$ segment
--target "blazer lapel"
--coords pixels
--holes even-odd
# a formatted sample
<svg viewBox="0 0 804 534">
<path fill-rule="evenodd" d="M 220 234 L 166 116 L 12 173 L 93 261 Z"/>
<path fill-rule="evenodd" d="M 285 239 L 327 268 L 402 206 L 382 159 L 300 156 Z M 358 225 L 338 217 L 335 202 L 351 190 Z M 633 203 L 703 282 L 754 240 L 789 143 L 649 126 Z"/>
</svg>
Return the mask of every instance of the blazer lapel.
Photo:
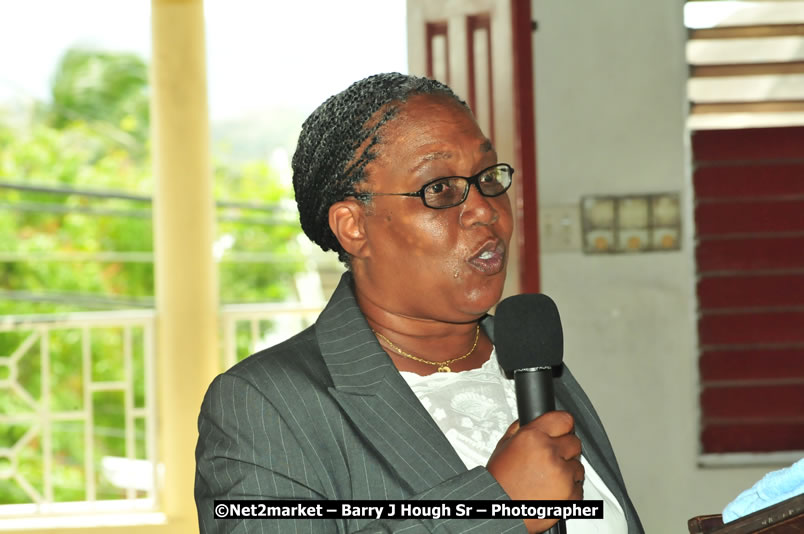
<svg viewBox="0 0 804 534">
<path fill-rule="evenodd" d="M 590 410 L 591 404 L 581 402 L 578 397 L 585 395 L 572 377 L 568 380 L 558 379 L 554 380 L 557 404 L 558 409 L 565 410 L 575 415 L 575 424 L 576 434 L 582 442 L 583 454 L 612 493 L 620 504 L 627 518 L 629 514 L 628 503 L 623 491 L 623 481 L 618 475 L 616 469 L 605 455 L 599 444 L 609 442 L 598 416 Z"/>
<path fill-rule="evenodd" d="M 624 484 L 598 445 L 598 443 L 608 443 L 608 439 L 598 417 L 591 409 L 591 405 L 580 387 L 565 369 L 564 376 L 554 380 L 557 409 L 567 411 L 573 414 L 575 418 L 575 431 L 582 443 L 583 454 L 616 498 L 627 516 L 630 514 L 628 501 L 622 492 Z M 494 341 L 494 325 L 492 316 L 487 316 L 481 323 L 490 338 Z M 581 401 L 586 398 L 586 402 Z"/>
<path fill-rule="evenodd" d="M 332 297 L 316 323 L 316 334 L 323 358 L 334 383 L 329 389 L 332 396 L 374 449 L 412 493 L 418 493 L 464 471 L 465 467 L 447 439 L 396 369 L 388 356 L 381 348 L 358 306 L 351 287 L 351 273 L 345 273 Z"/>
</svg>

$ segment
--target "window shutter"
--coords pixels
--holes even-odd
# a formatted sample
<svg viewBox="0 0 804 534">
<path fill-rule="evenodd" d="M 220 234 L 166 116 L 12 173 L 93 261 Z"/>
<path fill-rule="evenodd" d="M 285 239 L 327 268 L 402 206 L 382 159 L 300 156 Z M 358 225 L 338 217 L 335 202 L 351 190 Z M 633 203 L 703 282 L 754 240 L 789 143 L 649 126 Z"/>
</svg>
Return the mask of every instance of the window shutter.
<svg viewBox="0 0 804 534">
<path fill-rule="evenodd" d="M 697 240 L 696 252 L 702 422 L 702 441 L 704 452 L 757 452 L 804 449 L 804 127 L 697 131 L 693 134 L 695 213 Z"/>
<path fill-rule="evenodd" d="M 804 2 L 765 2 L 728 2 L 742 7 L 711 28 L 691 29 L 688 43 L 690 116 L 695 208 L 701 423 L 701 441 L 703 453 L 758 452 L 804 450 L 804 126 L 804 91 Z M 687 8 L 700 7 L 704 2 L 687 2 Z"/>
</svg>

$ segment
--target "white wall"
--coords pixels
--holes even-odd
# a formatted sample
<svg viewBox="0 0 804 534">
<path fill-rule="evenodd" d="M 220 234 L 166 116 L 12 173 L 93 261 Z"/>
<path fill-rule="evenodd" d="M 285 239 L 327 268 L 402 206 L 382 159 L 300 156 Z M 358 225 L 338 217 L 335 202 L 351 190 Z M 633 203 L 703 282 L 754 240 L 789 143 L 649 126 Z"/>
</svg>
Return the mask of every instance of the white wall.
<svg viewBox="0 0 804 534">
<path fill-rule="evenodd" d="M 577 244 L 561 247 L 546 241 L 542 250 L 542 288 L 558 302 L 565 331 L 565 359 L 594 402 L 609 432 L 631 494 L 649 534 L 686 532 L 686 519 L 704 513 L 719 513 L 725 504 L 772 468 L 698 468 L 697 356 L 688 159 L 685 128 L 685 34 L 681 3 L 663 0 L 615 0 L 579 2 L 552 0 L 533 0 L 533 15 L 540 25 L 534 36 L 539 203 L 545 214 L 563 208 L 575 211 L 582 195 L 668 192 L 680 192 L 686 213 L 682 251 L 598 257 L 583 255 Z M 580 233 L 575 219 L 570 233 Z"/>
</svg>

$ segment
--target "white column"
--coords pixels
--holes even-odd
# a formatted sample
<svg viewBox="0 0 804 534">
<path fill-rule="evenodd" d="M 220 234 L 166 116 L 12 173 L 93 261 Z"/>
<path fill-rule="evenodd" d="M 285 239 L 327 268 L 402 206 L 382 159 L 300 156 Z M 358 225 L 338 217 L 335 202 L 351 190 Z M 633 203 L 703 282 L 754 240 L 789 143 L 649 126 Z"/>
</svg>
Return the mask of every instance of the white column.
<svg viewBox="0 0 804 534">
<path fill-rule="evenodd" d="M 207 101 L 203 0 L 152 0 L 152 41 L 151 114 L 155 181 L 154 204 L 155 272 L 157 319 L 157 383 L 159 458 L 165 468 L 161 489 L 161 508 L 167 515 L 173 533 L 197 532 L 196 514 L 193 500 L 194 450 L 197 438 L 197 416 L 204 391 L 218 368 L 218 302 L 217 269 L 211 252 L 215 233 L 215 215 L 209 147 L 210 141 Z"/>
</svg>

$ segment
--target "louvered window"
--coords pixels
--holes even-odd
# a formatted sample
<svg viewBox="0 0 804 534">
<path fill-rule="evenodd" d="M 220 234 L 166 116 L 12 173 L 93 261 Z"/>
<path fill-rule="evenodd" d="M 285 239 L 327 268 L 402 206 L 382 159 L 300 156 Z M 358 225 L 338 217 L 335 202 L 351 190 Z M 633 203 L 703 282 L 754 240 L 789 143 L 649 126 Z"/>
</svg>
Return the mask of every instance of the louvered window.
<svg viewBox="0 0 804 534">
<path fill-rule="evenodd" d="M 690 66 L 689 94 L 695 209 L 702 453 L 804 451 L 804 125 L 804 2 L 687 2 L 685 20 L 690 28 L 687 55 Z"/>
</svg>

